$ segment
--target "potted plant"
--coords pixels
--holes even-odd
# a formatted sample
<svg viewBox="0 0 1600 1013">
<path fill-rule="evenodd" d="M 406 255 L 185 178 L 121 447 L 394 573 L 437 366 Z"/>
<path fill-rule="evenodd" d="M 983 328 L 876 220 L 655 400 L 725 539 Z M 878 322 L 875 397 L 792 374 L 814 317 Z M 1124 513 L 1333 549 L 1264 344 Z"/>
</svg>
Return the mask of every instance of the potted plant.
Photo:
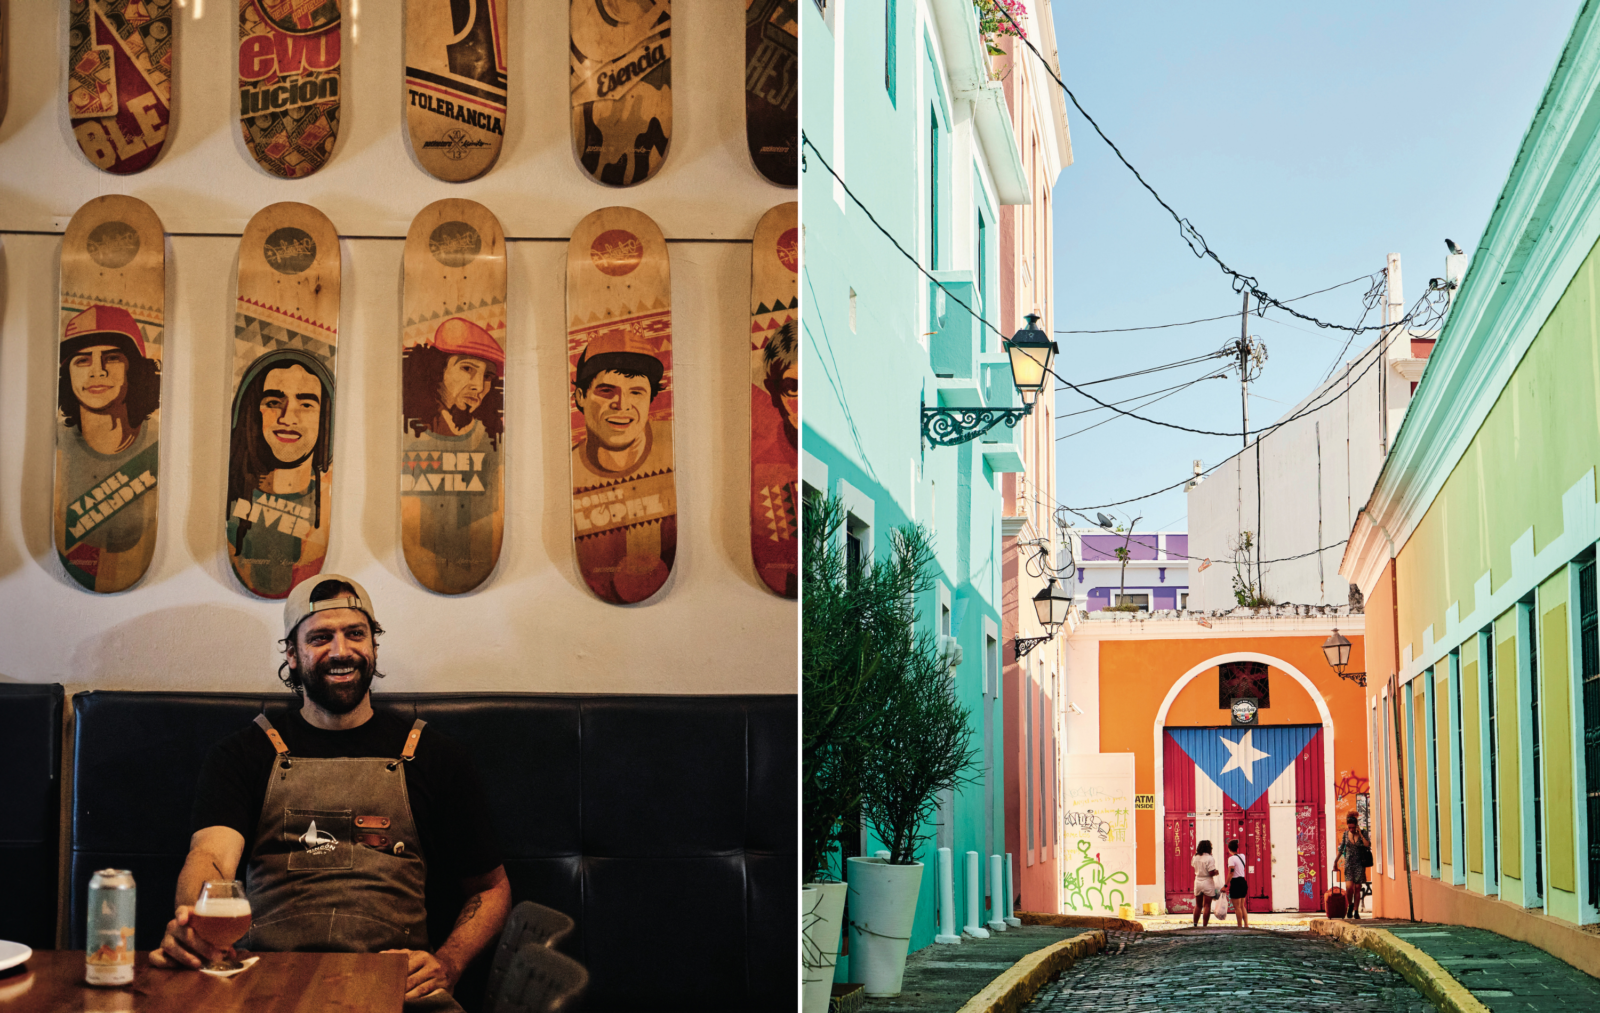
<svg viewBox="0 0 1600 1013">
<path fill-rule="evenodd" d="M 879 663 L 879 642 L 915 619 L 911 599 L 922 587 L 921 571 L 928 555 L 924 542 L 893 533 L 891 558 L 882 564 L 850 568 L 839 536 L 845 519 L 841 501 L 832 497 L 807 500 L 804 513 L 802 567 L 805 607 L 802 611 L 802 949 L 805 1013 L 826 1013 L 839 945 L 846 886 L 838 876 L 845 871 L 832 859 L 840 838 L 859 830 L 865 760 L 876 749 L 893 672 Z"/>
<path fill-rule="evenodd" d="M 867 996 L 894 996 L 900 993 L 923 868 L 917 857 L 920 845 L 933 836 L 935 815 L 941 794 L 969 782 L 967 772 L 978 758 L 967 710 L 953 698 L 950 662 L 927 630 L 918 633 L 909 620 L 874 645 L 881 676 L 889 683 L 875 748 L 865 758 L 862 775 L 863 816 L 889 850 L 888 858 L 850 858 L 848 899 L 852 980 L 864 982 Z M 898 545 L 925 551 L 927 542 L 919 529 L 902 529 Z"/>
</svg>

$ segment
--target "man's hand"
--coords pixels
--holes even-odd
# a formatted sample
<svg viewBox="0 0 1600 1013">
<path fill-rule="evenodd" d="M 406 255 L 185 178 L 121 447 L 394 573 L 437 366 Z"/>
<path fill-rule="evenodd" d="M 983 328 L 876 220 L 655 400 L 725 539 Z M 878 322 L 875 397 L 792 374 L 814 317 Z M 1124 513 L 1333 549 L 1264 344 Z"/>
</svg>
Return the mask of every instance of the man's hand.
<svg viewBox="0 0 1600 1013">
<path fill-rule="evenodd" d="M 405 1000 L 419 999 L 439 989 L 453 990 L 460 970 L 453 970 L 432 953 L 422 950 L 395 949 L 380 951 L 386 953 L 402 953 L 407 955 L 408 965 Z"/>
<path fill-rule="evenodd" d="M 234 958 L 235 952 L 232 947 L 217 948 L 197 935 L 188 926 L 193 908 L 187 905 L 179 905 L 173 918 L 169 921 L 159 949 L 151 953 L 151 964 L 160 967 L 185 967 L 198 970 L 204 963 Z"/>
</svg>

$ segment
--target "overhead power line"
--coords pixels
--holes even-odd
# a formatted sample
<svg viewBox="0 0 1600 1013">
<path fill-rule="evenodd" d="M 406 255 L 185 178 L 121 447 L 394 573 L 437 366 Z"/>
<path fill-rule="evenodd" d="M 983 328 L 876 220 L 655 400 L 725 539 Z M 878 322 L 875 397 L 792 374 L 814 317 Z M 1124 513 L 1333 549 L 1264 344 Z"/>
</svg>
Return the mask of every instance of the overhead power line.
<svg viewBox="0 0 1600 1013">
<path fill-rule="evenodd" d="M 1044 71 L 1062 90 L 1073 105 L 1135 178 L 1172 218 L 1179 228 L 1180 234 L 1197 258 L 1210 259 L 1229 277 L 1235 294 L 1247 291 L 1258 300 L 1257 315 L 1263 316 L 1266 308 L 1270 305 L 1318 327 L 1349 332 L 1352 336 L 1379 329 L 1386 325 L 1358 323 L 1355 327 L 1325 321 L 1291 308 L 1286 300 L 1276 299 L 1260 287 L 1256 278 L 1242 273 L 1229 266 L 1208 244 L 1196 227 L 1186 218 L 1180 215 L 1143 176 L 1080 103 L 1074 94 L 1030 40 L 1026 38 L 1022 27 L 1002 5 L 995 8 L 1017 31 L 1017 37 L 1033 54 Z"/>
<path fill-rule="evenodd" d="M 1132 332 L 1174 328 L 1224 320 L 1234 320 L 1239 314 L 1235 312 L 1212 317 L 1168 324 L 1089 330 L 1067 330 L 1057 329 L 1052 333 L 1070 335 L 1087 335 Z M 1301 301 L 1316 295 L 1323 294 L 1354 283 L 1372 278 L 1372 275 L 1363 275 L 1351 280 L 1284 301 L 1285 303 Z"/>
</svg>

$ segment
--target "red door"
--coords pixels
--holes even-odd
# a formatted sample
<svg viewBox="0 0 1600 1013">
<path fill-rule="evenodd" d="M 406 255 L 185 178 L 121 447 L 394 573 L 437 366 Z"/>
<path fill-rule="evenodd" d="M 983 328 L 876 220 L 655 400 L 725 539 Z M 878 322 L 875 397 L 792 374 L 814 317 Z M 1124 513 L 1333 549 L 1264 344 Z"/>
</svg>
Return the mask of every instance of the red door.
<svg viewBox="0 0 1600 1013">
<path fill-rule="evenodd" d="M 1271 882 L 1271 856 L 1268 794 L 1263 793 L 1248 810 L 1243 809 L 1232 799 L 1224 795 L 1224 840 L 1219 843 L 1219 863 L 1224 869 L 1227 878 L 1228 841 L 1238 840 L 1246 865 L 1246 876 L 1248 887 L 1247 912 L 1268 912 L 1272 911 Z"/>
<path fill-rule="evenodd" d="M 1164 872 L 1166 909 L 1170 912 L 1193 913 L 1194 905 L 1192 860 L 1196 842 L 1195 784 L 1191 763 L 1171 736 L 1163 736 L 1164 754 L 1163 778 L 1165 815 L 1164 854 Z"/>
</svg>

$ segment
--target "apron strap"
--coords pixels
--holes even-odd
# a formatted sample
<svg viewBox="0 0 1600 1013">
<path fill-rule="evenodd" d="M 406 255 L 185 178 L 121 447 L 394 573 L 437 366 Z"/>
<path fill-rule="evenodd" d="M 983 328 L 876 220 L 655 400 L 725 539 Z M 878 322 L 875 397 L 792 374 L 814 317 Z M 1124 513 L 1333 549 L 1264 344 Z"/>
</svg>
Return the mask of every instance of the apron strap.
<svg viewBox="0 0 1600 1013">
<path fill-rule="evenodd" d="M 423 728 L 427 722 L 423 719 L 417 718 L 407 737 L 402 751 L 399 758 L 404 761 L 410 761 L 414 756 L 420 737 Z"/>
<path fill-rule="evenodd" d="M 288 755 L 289 751 L 279 733 L 270 722 L 264 713 L 258 713 L 254 719 L 254 723 L 262 729 L 271 743 L 277 754 L 284 756 Z"/>
</svg>

